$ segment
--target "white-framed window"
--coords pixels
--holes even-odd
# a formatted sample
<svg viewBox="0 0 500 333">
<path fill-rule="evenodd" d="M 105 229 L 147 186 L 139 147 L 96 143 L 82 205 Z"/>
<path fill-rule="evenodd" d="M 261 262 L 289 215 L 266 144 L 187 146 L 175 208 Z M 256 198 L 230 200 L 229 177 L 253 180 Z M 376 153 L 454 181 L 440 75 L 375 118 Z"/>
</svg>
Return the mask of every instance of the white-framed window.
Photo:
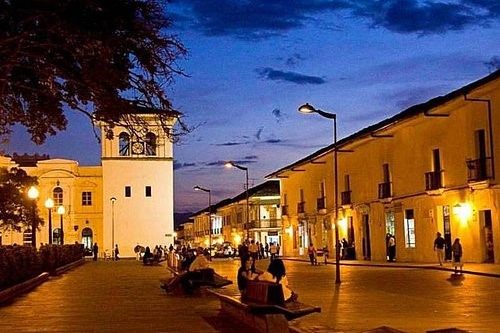
<svg viewBox="0 0 500 333">
<path fill-rule="evenodd" d="M 88 191 L 83 191 L 82 194 L 82 206 L 91 206 L 92 204 L 92 192 Z"/>
<path fill-rule="evenodd" d="M 408 248 L 415 248 L 416 244 L 415 239 L 415 229 L 414 210 L 412 209 L 406 209 L 405 212 L 404 222 L 405 240 L 405 247 Z"/>
<path fill-rule="evenodd" d="M 57 187 L 53 189 L 53 195 L 54 207 L 58 207 L 63 205 L 63 189 L 59 187 Z"/>
</svg>

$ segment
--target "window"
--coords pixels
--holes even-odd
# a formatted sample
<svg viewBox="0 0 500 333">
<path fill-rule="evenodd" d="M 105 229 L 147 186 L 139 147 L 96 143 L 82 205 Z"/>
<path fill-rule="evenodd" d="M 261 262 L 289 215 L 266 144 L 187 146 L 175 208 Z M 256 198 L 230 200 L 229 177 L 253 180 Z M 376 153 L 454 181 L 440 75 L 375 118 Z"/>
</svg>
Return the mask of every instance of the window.
<svg viewBox="0 0 500 333">
<path fill-rule="evenodd" d="M 23 245 L 31 245 L 32 241 L 32 234 L 31 229 L 26 229 L 23 234 Z"/>
<path fill-rule="evenodd" d="M 130 148 L 129 150 L 130 142 L 130 137 L 128 133 L 122 132 L 119 136 L 119 155 L 122 156 L 129 156 L 130 154 Z"/>
<path fill-rule="evenodd" d="M 405 231 L 405 240 L 406 248 L 415 248 L 415 226 L 414 213 L 413 209 L 408 209 L 406 210 L 405 211 L 405 221 L 404 225 Z"/>
<path fill-rule="evenodd" d="M 53 244 L 60 245 L 61 243 L 61 229 L 59 228 L 55 228 L 53 231 Z"/>
<path fill-rule="evenodd" d="M 82 191 L 82 206 L 91 206 L 92 204 L 92 193 L 88 191 L 84 191 L 83 193 Z"/>
<path fill-rule="evenodd" d="M 125 186 L 125 197 L 131 197 L 131 186 Z"/>
<path fill-rule="evenodd" d="M 147 197 L 151 197 L 152 195 L 152 193 L 151 186 L 146 186 L 145 189 L 145 196 Z"/>
<path fill-rule="evenodd" d="M 62 206 L 63 204 L 63 192 L 62 188 L 58 187 L 55 187 L 53 191 L 53 195 L 54 207 Z"/>
<path fill-rule="evenodd" d="M 146 155 L 149 156 L 156 156 L 156 148 L 157 144 L 156 135 L 150 132 L 149 132 L 145 135 L 146 151 Z"/>
</svg>

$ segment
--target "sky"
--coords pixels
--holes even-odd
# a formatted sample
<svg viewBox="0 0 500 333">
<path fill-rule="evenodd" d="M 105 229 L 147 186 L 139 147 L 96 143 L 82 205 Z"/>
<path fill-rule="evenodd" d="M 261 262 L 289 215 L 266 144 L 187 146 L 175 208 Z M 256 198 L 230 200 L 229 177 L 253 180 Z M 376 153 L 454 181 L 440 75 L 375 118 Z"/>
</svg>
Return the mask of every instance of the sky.
<svg viewBox="0 0 500 333">
<path fill-rule="evenodd" d="M 250 187 L 265 182 L 264 176 L 308 155 L 333 142 L 332 122 L 315 115 L 298 114 L 297 107 L 307 102 L 322 110 L 336 113 L 339 139 L 415 105 L 449 92 L 487 75 L 500 66 L 500 2 L 495 0 L 418 1 L 410 0 L 174 0 L 165 8 L 174 25 L 166 32 L 177 35 L 189 51 L 188 56 L 178 62 L 187 76 L 178 76 L 167 92 L 176 108 L 184 114 L 184 121 L 194 130 L 176 143 L 174 149 L 174 204 L 176 212 L 196 211 L 207 206 L 206 193 L 193 191 L 193 186 L 198 185 L 212 190 L 212 203 L 234 196 L 244 191 L 245 173 L 241 170 L 223 168 L 223 162 L 231 160 L 249 169 Z M 66 131 L 48 139 L 43 146 L 35 146 L 22 128 L 18 127 L 8 142 L 0 146 L 6 153 L 47 153 L 53 158 L 75 159 L 82 165 L 98 165 L 100 161 L 100 146 L 87 119 L 68 112 L 69 125 Z"/>
</svg>

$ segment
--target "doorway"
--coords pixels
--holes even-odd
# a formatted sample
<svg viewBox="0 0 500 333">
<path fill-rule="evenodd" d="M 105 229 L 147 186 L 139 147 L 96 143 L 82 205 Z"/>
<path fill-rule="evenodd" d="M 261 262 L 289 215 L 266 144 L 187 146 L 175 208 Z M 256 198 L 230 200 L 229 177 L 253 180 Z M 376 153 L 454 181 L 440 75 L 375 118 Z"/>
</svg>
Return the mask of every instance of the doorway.
<svg viewBox="0 0 500 333">
<path fill-rule="evenodd" d="M 488 263 L 492 263 L 495 261 L 494 254 L 494 243 L 492 221 L 491 210 L 482 210 L 478 213 L 480 213 L 480 221 L 483 231 L 483 244 L 484 262 Z"/>
<path fill-rule="evenodd" d="M 444 206 L 443 207 L 443 227 L 445 243 L 445 260 L 450 260 L 451 262 L 452 256 L 452 238 L 451 234 L 450 213 L 450 206 L 446 205 Z"/>
<path fill-rule="evenodd" d="M 364 214 L 362 215 L 363 235 L 363 256 L 365 260 L 371 260 L 371 246 L 370 233 L 369 216 L 368 214 Z"/>
<path fill-rule="evenodd" d="M 82 230 L 82 244 L 84 245 L 84 249 L 92 249 L 93 245 L 93 234 L 92 229 L 91 229 L 87 227 Z"/>
</svg>

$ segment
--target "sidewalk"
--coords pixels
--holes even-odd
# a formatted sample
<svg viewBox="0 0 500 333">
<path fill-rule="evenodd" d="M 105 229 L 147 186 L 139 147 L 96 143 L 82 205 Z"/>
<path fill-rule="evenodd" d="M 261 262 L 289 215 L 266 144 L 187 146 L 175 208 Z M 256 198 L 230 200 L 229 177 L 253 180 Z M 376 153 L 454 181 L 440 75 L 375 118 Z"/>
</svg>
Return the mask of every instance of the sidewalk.
<svg viewBox="0 0 500 333">
<path fill-rule="evenodd" d="M 445 263 L 441 266 L 437 264 L 431 263 L 394 262 L 371 261 L 365 260 L 341 260 L 339 265 L 346 266 L 366 266 L 394 268 L 411 268 L 447 271 L 454 272 L 451 262 Z M 463 272 L 465 274 L 500 278 L 500 264 L 478 263 L 464 263 Z M 309 258 L 303 257 L 280 257 L 284 260 L 307 262 L 309 262 Z M 335 259 L 328 258 L 327 265 L 335 265 Z M 319 260 L 319 264 L 324 264 L 324 260 Z"/>
</svg>

